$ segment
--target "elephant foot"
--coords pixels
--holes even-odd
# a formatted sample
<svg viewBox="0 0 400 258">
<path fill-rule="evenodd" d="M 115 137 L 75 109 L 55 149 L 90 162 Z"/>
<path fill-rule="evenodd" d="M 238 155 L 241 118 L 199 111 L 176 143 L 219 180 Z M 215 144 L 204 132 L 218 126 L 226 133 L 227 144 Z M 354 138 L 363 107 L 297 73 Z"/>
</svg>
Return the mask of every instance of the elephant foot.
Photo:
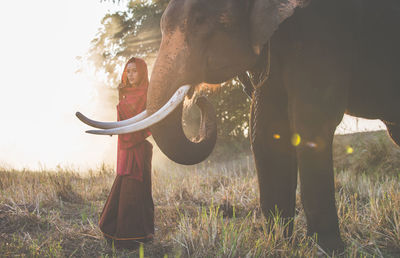
<svg viewBox="0 0 400 258">
<path fill-rule="evenodd" d="M 345 249 L 345 245 L 341 238 L 335 235 L 316 234 L 316 239 L 317 243 L 322 250 L 322 253 L 325 253 L 330 256 L 335 255 L 339 255 L 343 254 Z"/>
</svg>

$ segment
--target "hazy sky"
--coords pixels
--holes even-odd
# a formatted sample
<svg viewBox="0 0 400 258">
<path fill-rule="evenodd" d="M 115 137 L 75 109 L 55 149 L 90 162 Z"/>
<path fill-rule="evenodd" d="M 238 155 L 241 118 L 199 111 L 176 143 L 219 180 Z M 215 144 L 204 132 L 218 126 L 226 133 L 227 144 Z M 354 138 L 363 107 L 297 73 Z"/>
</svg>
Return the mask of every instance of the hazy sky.
<svg viewBox="0 0 400 258">
<path fill-rule="evenodd" d="M 95 167 L 104 162 L 114 165 L 116 152 L 116 137 L 93 136 L 83 133 L 88 127 L 79 122 L 74 115 L 78 110 L 93 118 L 115 120 L 115 110 L 111 104 L 105 105 L 98 96 L 99 80 L 89 73 L 75 74 L 79 64 L 76 58 L 85 54 L 100 25 L 101 19 L 108 10 L 122 10 L 125 6 L 108 3 L 102 3 L 98 0 L 22 0 L 18 1 L 1 1 L 0 30 L 1 35 L 0 46 L 0 66 L 1 70 L 0 83 L 2 92 L 0 96 L 0 117 L 2 121 L 0 131 L 0 166 L 9 166 L 17 168 L 53 168 L 58 165 L 79 168 Z M 365 128 L 361 123 L 360 128 Z"/>
<path fill-rule="evenodd" d="M 37 0 L 33 1 L 25 0 L 23 1 L 2 1 L 0 5 L 1 12 L 0 19 L 1 36 L 0 47 L 0 66 L 1 70 L 0 83 L 2 91 L 0 98 L 0 116 L 2 120 L 0 131 L 0 165 L 4 164 L 19 168 L 44 166 L 51 168 L 59 164 L 63 166 L 68 165 L 79 167 L 95 166 L 103 161 L 112 162 L 115 158 L 115 137 L 102 137 L 84 134 L 85 127 L 73 116 L 78 109 L 93 117 L 104 116 L 95 112 L 99 104 L 96 98 L 95 84 L 99 82 L 92 75 L 84 73 L 76 74 L 79 63 L 76 58 L 85 54 L 100 25 L 101 19 L 108 10 L 121 10 L 125 6 L 106 3 L 102 3 L 98 0 Z"/>
</svg>

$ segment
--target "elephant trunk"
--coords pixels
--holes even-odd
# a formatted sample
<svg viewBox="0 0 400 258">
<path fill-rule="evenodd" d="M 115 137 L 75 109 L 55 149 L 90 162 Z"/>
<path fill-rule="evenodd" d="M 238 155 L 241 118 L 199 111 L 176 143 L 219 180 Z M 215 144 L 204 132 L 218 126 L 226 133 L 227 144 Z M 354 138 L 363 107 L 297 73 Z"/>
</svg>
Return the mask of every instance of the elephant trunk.
<svg viewBox="0 0 400 258">
<path fill-rule="evenodd" d="M 216 119 L 215 111 L 211 103 L 205 97 L 201 97 L 196 100 L 196 105 L 200 108 L 201 114 L 201 121 L 198 136 L 191 140 L 187 138 L 184 132 L 182 124 L 183 102 L 171 113 L 167 117 L 150 128 L 155 141 L 163 153 L 172 160 L 178 163 L 186 165 L 191 165 L 196 164 L 206 159 L 212 151 L 215 145 L 217 136 Z M 150 115 L 161 108 L 178 88 L 182 86 L 176 78 L 177 73 L 182 79 L 182 68 L 177 66 L 175 62 L 167 62 L 172 59 L 163 57 L 161 48 L 160 53 L 154 67 L 148 91 L 147 104 L 147 111 Z"/>
</svg>

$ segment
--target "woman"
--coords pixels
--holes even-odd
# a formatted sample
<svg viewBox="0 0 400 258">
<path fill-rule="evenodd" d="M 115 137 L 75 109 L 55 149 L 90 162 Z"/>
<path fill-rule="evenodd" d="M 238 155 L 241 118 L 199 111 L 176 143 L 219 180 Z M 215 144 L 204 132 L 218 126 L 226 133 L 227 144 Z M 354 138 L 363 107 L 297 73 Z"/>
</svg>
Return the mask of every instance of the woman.
<svg viewBox="0 0 400 258">
<path fill-rule="evenodd" d="M 154 230 L 154 206 L 151 191 L 151 168 L 152 146 L 149 142 L 145 140 L 151 133 L 147 130 L 143 130 L 138 132 L 120 135 L 118 139 L 117 162 L 117 175 L 101 215 L 99 226 L 107 240 L 114 241 L 114 246 L 122 248 L 136 248 L 140 242 L 147 242 L 153 238 Z M 145 108 L 148 84 L 149 84 L 148 77 L 147 66 L 143 59 L 136 58 L 131 58 L 125 66 L 122 76 L 121 84 L 119 86 L 119 103 L 117 106 L 118 120 L 125 120 L 143 111 Z"/>
</svg>

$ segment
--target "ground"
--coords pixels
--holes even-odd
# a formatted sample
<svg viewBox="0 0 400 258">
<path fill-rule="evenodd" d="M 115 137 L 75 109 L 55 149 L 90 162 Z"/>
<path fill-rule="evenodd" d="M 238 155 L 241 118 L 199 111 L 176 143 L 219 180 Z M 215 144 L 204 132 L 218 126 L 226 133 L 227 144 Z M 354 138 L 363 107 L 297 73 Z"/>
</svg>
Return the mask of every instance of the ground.
<svg viewBox="0 0 400 258">
<path fill-rule="evenodd" d="M 280 223 L 279 216 L 267 223 L 260 213 L 257 181 L 251 156 L 248 152 L 239 159 L 222 162 L 212 161 L 189 167 L 178 166 L 166 161 L 162 164 L 155 164 L 153 171 L 153 193 L 156 215 L 156 233 L 154 241 L 135 251 L 116 250 L 107 244 L 97 226 L 99 216 L 114 179 L 114 170 L 103 166 L 94 170 L 78 173 L 72 169 L 60 168 L 53 171 L 37 171 L 0 169 L 0 256 L 25 256 L 132 257 L 277 257 L 309 257 L 322 255 L 314 240 L 305 236 L 306 227 L 299 192 L 297 198 L 297 215 L 294 222 L 295 230 L 292 238 L 283 238 L 285 226 Z M 355 257 L 363 256 L 390 257 L 400 257 L 400 150 L 390 141 L 385 132 L 375 132 L 336 137 L 335 144 L 336 198 L 342 236 L 347 246 L 346 256 Z"/>
</svg>

